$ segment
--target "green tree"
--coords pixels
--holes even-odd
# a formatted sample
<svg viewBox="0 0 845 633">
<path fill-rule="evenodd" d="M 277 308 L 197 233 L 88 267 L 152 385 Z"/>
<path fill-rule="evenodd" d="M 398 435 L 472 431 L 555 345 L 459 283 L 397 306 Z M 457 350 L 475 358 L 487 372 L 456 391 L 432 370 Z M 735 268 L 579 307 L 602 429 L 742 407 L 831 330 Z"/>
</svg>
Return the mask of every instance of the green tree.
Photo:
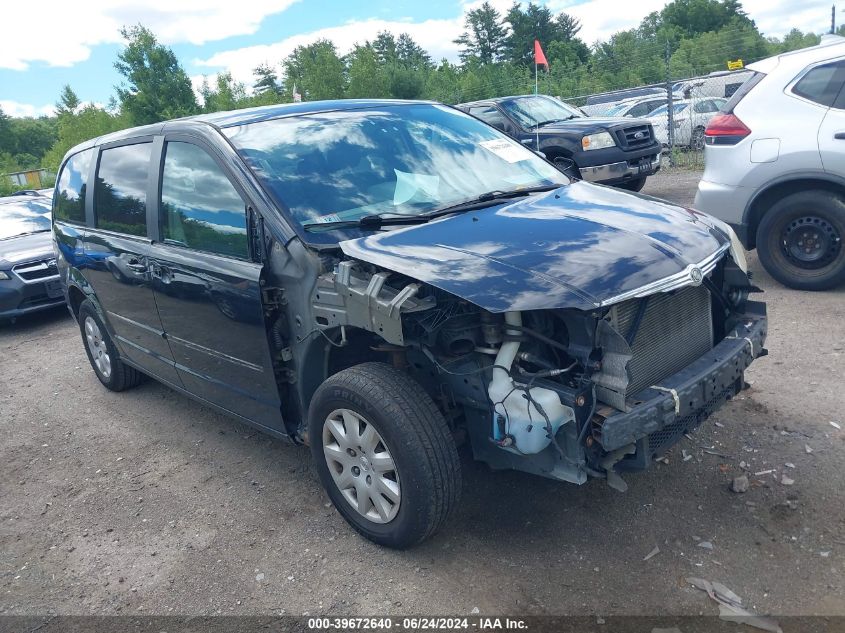
<svg viewBox="0 0 845 633">
<path fill-rule="evenodd" d="M 247 97 L 243 83 L 235 81 L 229 71 L 217 75 L 214 88 L 210 87 L 206 78 L 204 78 L 200 91 L 203 102 L 203 112 L 227 111 L 244 107 Z"/>
<path fill-rule="evenodd" d="M 290 93 L 295 85 L 299 93 L 309 100 L 336 99 L 344 97 L 345 83 L 345 68 L 343 62 L 338 55 L 334 44 L 330 40 L 322 39 L 307 46 L 299 46 L 284 60 L 283 64 L 285 72 L 285 90 Z"/>
<path fill-rule="evenodd" d="M 158 43 L 154 34 L 143 25 L 121 29 L 121 34 L 128 44 L 119 54 L 115 67 L 127 83 L 116 87 L 121 109 L 135 125 L 141 125 L 196 113 L 199 109 L 190 80 L 171 49 Z"/>
<path fill-rule="evenodd" d="M 254 92 L 259 95 L 267 93 L 271 93 L 277 95 L 281 95 L 281 86 L 276 71 L 268 64 L 264 63 L 256 67 L 252 72 L 256 79 L 253 85 Z"/>
<path fill-rule="evenodd" d="M 133 124 L 124 116 L 116 116 L 97 106 L 90 104 L 80 108 L 76 113 L 60 117 L 58 121 L 58 138 L 51 148 L 42 159 L 42 166 L 55 172 L 58 168 L 62 159 L 67 151 L 74 146 L 87 140 L 95 138 L 111 132 L 131 126 Z"/>
<path fill-rule="evenodd" d="M 753 22 L 749 19 L 741 7 L 741 3 L 737 0 L 674 0 L 663 8 L 659 15 L 662 23 L 672 25 L 682 30 L 687 37 L 693 37 L 704 33 L 718 31 L 730 25 L 740 23 L 744 26 L 753 26 Z"/>
<path fill-rule="evenodd" d="M 55 106 L 57 116 L 60 116 L 75 113 L 77 109 L 81 104 L 80 100 L 69 84 L 65 84 L 58 100 Z"/>
<path fill-rule="evenodd" d="M 465 18 L 465 32 L 453 42 L 462 46 L 460 57 L 463 62 L 473 59 L 482 64 L 489 64 L 499 60 L 505 45 L 507 30 L 503 23 L 501 14 L 486 0 L 479 8 L 469 11 Z"/>
<path fill-rule="evenodd" d="M 383 66 L 379 64 L 376 52 L 371 44 L 368 42 L 363 45 L 356 45 L 346 59 L 348 71 L 348 82 L 346 96 L 350 98 L 379 98 L 389 96 L 388 79 Z"/>
</svg>

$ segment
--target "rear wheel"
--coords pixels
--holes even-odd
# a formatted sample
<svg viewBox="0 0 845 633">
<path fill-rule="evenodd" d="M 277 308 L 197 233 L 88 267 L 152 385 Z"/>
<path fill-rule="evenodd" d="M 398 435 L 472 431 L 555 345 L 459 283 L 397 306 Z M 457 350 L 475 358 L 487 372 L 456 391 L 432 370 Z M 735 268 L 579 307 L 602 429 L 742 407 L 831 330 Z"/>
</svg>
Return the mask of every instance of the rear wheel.
<svg viewBox="0 0 845 633">
<path fill-rule="evenodd" d="M 79 307 L 78 319 L 83 341 L 89 361 L 97 377 L 104 386 L 113 391 L 122 391 L 135 386 L 143 380 L 143 374 L 122 362 L 113 343 L 96 310 L 90 300 L 84 300 Z"/>
<path fill-rule="evenodd" d="M 816 190 L 795 193 L 776 202 L 764 216 L 757 229 L 756 243 L 761 263 L 774 278 L 788 287 L 804 290 L 826 290 L 845 282 L 845 249 L 842 242 L 845 235 L 845 201 L 839 196 L 829 192 Z"/>
<path fill-rule="evenodd" d="M 461 483 L 460 470 L 455 443 L 441 413 L 420 385 L 400 371 L 382 363 L 365 363 L 342 371 L 328 378 L 315 392 L 309 410 L 309 441 L 320 479 L 336 508 L 348 523 L 369 540 L 388 547 L 405 548 L 421 542 L 439 529 L 457 504 Z"/>
<path fill-rule="evenodd" d="M 691 149 L 695 151 L 703 151 L 705 146 L 705 127 L 696 127 L 693 131 L 691 136 L 690 145 Z"/>
</svg>

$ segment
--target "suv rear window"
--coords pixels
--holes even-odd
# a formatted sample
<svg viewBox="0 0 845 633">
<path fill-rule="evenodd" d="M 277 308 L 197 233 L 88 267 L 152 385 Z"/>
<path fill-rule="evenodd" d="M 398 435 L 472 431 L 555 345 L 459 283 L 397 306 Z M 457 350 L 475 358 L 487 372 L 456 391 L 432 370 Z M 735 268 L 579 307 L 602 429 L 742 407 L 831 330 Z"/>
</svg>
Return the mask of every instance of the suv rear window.
<svg viewBox="0 0 845 633">
<path fill-rule="evenodd" d="M 833 105 L 845 81 L 845 59 L 834 62 L 817 66 L 808 71 L 793 87 L 792 92 L 797 95 L 821 105 L 829 107 Z"/>
<path fill-rule="evenodd" d="M 110 148 L 102 151 L 95 186 L 95 205 L 96 227 L 136 235 L 146 235 L 146 196 L 152 143 L 143 143 Z"/>
<path fill-rule="evenodd" d="M 735 90 L 728 101 L 723 105 L 720 111 L 724 113 L 732 113 L 737 104 L 766 76 L 764 73 L 755 72 L 747 78 L 745 82 Z"/>
<path fill-rule="evenodd" d="M 57 219 L 79 223 L 85 223 L 85 207 L 86 183 L 93 149 L 88 149 L 70 157 L 63 167 L 56 184 L 56 194 L 54 208 L 54 214 Z"/>
</svg>

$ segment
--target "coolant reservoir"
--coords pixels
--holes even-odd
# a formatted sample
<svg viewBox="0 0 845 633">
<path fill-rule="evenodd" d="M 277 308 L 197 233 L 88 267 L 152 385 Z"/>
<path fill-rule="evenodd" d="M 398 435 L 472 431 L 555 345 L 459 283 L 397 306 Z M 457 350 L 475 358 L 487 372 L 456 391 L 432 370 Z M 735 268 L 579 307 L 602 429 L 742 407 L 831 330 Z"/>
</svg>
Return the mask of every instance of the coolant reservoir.
<svg viewBox="0 0 845 633">
<path fill-rule="evenodd" d="M 551 442 L 552 437 L 562 425 L 574 419 L 574 411 L 569 407 L 562 404 L 557 393 L 551 390 L 539 387 L 529 389 L 531 400 L 527 397 L 525 388 L 515 386 L 509 372 L 504 369 L 512 366 L 520 345 L 519 341 L 507 341 L 502 344 L 496 358 L 491 381 L 488 387 L 488 394 L 494 406 L 494 415 L 493 426 L 495 439 L 503 439 L 499 434 L 498 417 L 503 417 L 505 421 L 505 433 L 514 438 L 513 448 L 524 454 L 535 454 L 546 448 Z M 506 325 L 521 326 L 521 315 L 517 312 L 510 312 L 505 315 Z M 533 402 L 538 402 L 548 418 L 548 424 L 545 419 Z M 551 436 L 547 425 L 551 425 Z"/>
</svg>

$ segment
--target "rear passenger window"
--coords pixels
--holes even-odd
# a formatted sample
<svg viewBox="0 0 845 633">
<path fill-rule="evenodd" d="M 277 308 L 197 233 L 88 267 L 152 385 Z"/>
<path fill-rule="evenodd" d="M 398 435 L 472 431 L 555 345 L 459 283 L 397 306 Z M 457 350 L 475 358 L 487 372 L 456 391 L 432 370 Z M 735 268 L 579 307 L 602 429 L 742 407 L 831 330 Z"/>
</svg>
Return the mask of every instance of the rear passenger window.
<svg viewBox="0 0 845 633">
<path fill-rule="evenodd" d="M 807 72 L 793 87 L 792 92 L 797 95 L 824 106 L 832 106 L 845 81 L 845 61 L 838 61 L 816 67 Z"/>
<path fill-rule="evenodd" d="M 101 153 L 95 188 L 95 205 L 96 227 L 136 235 L 146 235 L 146 196 L 152 143 L 143 143 L 105 149 Z"/>
<path fill-rule="evenodd" d="M 228 178 L 211 156 L 198 146 L 180 142 L 168 142 L 166 148 L 162 179 L 160 212 L 162 236 L 168 242 L 207 252 L 247 259 L 248 253 L 245 208 L 245 203 Z"/>
<path fill-rule="evenodd" d="M 89 149 L 74 155 L 66 162 L 57 181 L 56 188 L 56 195 L 54 207 L 54 215 L 56 219 L 79 223 L 85 223 L 85 210 L 86 182 L 93 150 Z"/>
</svg>

